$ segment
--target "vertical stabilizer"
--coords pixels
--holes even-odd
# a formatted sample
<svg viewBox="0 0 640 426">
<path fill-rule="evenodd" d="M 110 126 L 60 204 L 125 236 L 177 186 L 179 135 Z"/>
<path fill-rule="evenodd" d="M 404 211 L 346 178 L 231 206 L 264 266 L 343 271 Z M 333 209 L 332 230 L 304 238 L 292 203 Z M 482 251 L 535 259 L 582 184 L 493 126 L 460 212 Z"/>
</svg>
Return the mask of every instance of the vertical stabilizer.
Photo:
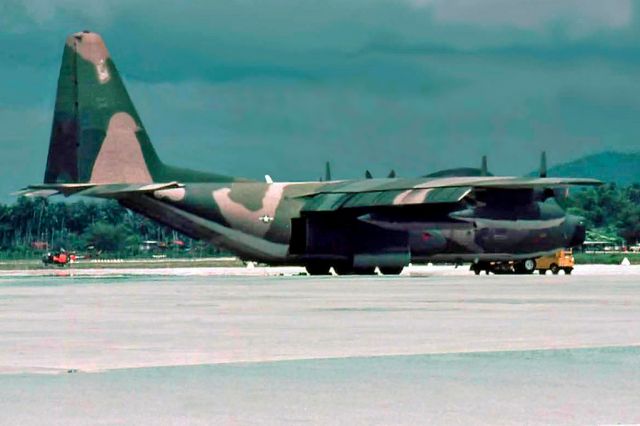
<svg viewBox="0 0 640 426">
<path fill-rule="evenodd" d="M 66 39 L 59 78 L 47 166 L 44 179 L 45 183 L 73 183 L 80 182 L 103 183 L 151 183 L 162 166 L 125 88 L 118 72 L 100 35 L 89 32 L 74 33 Z"/>
<path fill-rule="evenodd" d="M 57 89 L 57 94 L 47 164 L 44 179 L 44 183 L 94 183 L 99 184 L 122 183 L 143 183 L 177 181 L 189 182 L 200 181 L 228 181 L 234 178 L 215 174 L 199 172 L 167 166 L 160 161 L 101 36 L 93 32 L 85 31 L 70 35 L 65 43 Z"/>
</svg>

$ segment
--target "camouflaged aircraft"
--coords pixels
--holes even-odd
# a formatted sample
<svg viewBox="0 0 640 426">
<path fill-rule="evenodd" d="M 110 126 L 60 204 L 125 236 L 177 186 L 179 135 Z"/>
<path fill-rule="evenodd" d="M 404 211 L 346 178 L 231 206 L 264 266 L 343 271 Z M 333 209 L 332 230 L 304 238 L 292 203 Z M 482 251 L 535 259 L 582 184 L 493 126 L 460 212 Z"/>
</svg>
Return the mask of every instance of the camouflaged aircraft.
<svg viewBox="0 0 640 426">
<path fill-rule="evenodd" d="M 315 182 L 264 182 L 172 167 L 160 161 L 101 36 L 85 30 L 68 36 L 64 47 L 44 183 L 27 187 L 20 193 L 33 196 L 79 195 L 117 200 L 122 205 L 190 236 L 231 250 L 243 259 L 273 264 L 304 265 L 310 274 L 327 274 L 332 266 L 336 274 L 373 274 L 377 267 L 382 274 L 397 274 L 411 262 L 431 260 L 466 261 L 515 260 L 525 268 L 537 257 L 555 252 L 559 248 L 580 245 L 584 239 L 585 228 L 580 218 L 566 214 L 555 200 L 554 191 L 572 185 L 599 185 L 599 181 L 589 179 L 476 176 L 455 176 L 412 178 L 380 178 Z"/>
</svg>

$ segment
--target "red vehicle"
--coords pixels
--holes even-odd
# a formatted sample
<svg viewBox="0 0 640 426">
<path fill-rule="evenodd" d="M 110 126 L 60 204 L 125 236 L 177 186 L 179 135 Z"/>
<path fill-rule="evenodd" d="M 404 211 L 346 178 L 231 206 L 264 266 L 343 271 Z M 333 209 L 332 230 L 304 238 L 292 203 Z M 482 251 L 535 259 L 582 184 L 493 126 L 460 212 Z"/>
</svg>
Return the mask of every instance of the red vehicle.
<svg viewBox="0 0 640 426">
<path fill-rule="evenodd" d="M 66 251 L 62 250 L 56 253 L 49 252 L 43 256 L 42 260 L 45 265 L 55 265 L 61 267 L 63 267 L 68 264 L 76 260 L 76 255 L 71 253 L 67 253 Z"/>
</svg>

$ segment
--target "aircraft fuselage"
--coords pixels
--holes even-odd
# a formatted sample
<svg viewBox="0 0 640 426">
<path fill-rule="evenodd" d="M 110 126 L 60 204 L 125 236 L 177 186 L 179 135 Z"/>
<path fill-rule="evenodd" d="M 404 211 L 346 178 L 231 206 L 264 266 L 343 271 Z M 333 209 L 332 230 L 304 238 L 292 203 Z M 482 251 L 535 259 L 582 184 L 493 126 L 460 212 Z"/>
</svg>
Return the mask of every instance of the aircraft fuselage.
<svg viewBox="0 0 640 426">
<path fill-rule="evenodd" d="M 230 184 L 196 183 L 177 188 L 156 191 L 152 194 L 121 200 L 124 205 L 163 222 L 188 234 L 229 248 L 247 260 L 286 264 L 304 264 L 310 261 L 348 259 L 363 254 L 377 256 L 392 252 L 397 262 L 440 260 L 460 261 L 525 259 L 547 254 L 561 247 L 579 244 L 585 231 L 578 218 L 565 214 L 554 201 L 532 202 L 519 210 L 498 208 L 470 207 L 468 202 L 408 206 L 402 209 L 388 208 L 339 210 L 335 212 L 305 212 L 306 194 L 333 183 L 282 183 L 236 182 Z"/>
</svg>

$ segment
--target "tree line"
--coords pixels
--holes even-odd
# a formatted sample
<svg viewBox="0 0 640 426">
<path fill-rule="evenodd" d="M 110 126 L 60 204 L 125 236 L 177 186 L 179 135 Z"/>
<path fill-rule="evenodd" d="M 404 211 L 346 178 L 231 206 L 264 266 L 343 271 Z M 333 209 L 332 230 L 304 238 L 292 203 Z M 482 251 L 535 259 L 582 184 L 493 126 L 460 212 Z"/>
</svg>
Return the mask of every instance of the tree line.
<svg viewBox="0 0 640 426">
<path fill-rule="evenodd" d="M 625 187 L 617 186 L 614 182 L 599 187 L 595 187 L 577 191 L 568 198 L 565 203 L 568 212 L 582 216 L 586 219 L 587 228 L 609 237 L 614 237 L 623 239 L 627 245 L 637 245 L 640 241 L 640 184 L 635 184 Z"/>
<path fill-rule="evenodd" d="M 150 220 L 121 206 L 113 200 L 99 201 L 52 202 L 47 199 L 22 197 L 12 204 L 0 204 L 0 256 L 17 258 L 39 255 L 43 251 L 63 248 L 69 251 L 116 254 L 124 256 L 134 256 L 148 253 L 148 249 L 169 251 L 174 254 L 205 255 L 220 254 L 219 250 L 203 242 L 195 241 L 167 227 Z M 623 238 L 629 246 L 640 242 L 640 183 L 625 187 L 618 187 L 614 183 L 598 187 L 575 191 L 565 200 L 561 202 L 568 212 L 585 217 L 588 228 L 605 235 Z M 145 246 L 145 241 L 159 241 L 158 247 Z"/>
<path fill-rule="evenodd" d="M 151 252 L 170 252 L 175 255 L 185 255 L 206 256 L 220 254 L 219 250 L 205 243 L 196 241 L 169 228 L 152 221 L 121 206 L 114 200 L 96 201 L 52 202 L 44 198 L 19 197 L 14 204 L 0 204 L 0 256 L 6 258 L 16 258 L 38 256 L 44 251 L 62 249 L 95 256 L 103 254 L 126 256 L 147 255 Z M 148 241 L 156 241 L 158 245 L 147 245 Z"/>
</svg>

